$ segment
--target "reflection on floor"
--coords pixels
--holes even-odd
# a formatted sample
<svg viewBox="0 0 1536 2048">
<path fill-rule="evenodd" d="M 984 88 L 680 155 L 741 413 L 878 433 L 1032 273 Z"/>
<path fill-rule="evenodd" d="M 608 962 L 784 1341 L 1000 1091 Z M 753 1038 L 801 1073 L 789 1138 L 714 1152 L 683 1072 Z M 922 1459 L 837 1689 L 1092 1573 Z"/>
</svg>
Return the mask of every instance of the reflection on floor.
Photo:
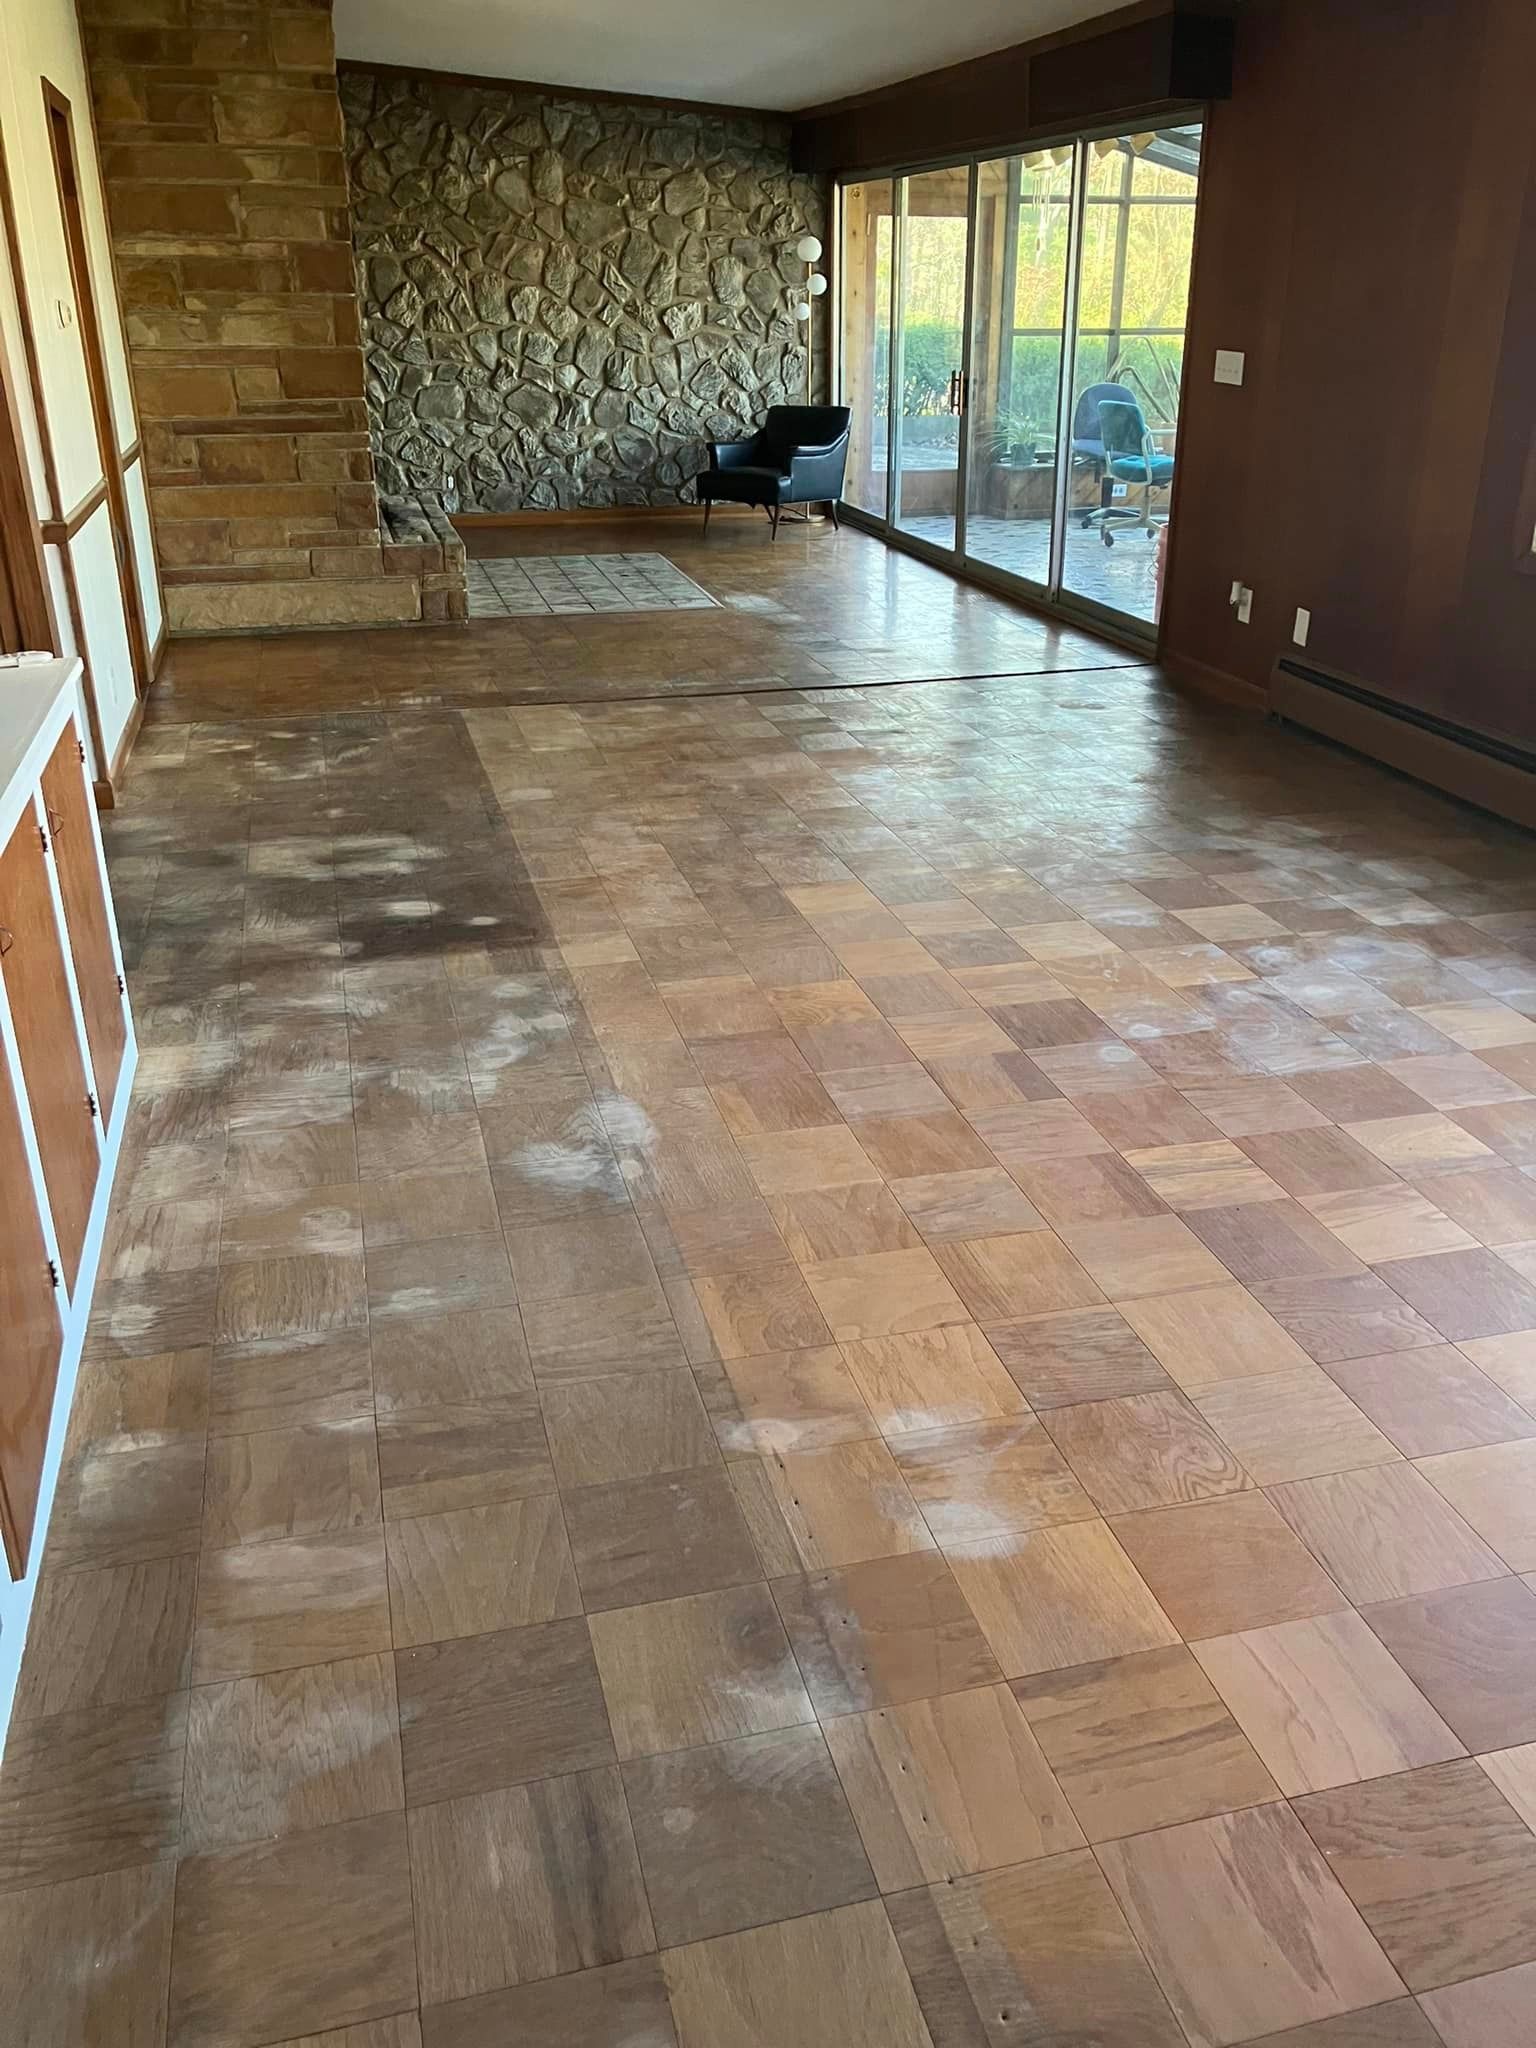
<svg viewBox="0 0 1536 2048">
<path fill-rule="evenodd" d="M 466 536 L 474 560 L 569 554 L 577 531 L 586 554 L 659 551 L 717 601 L 717 607 L 681 612 L 540 616 L 478 621 L 432 637 L 430 661 L 400 659 L 399 632 L 286 634 L 247 642 L 237 665 L 225 640 L 177 642 L 156 695 L 157 714 L 240 717 L 345 704 L 354 709 L 402 705 L 567 702 L 990 674 L 1126 665 L 1126 650 L 1007 602 L 850 529 L 784 519 L 774 542 L 765 519 L 718 516 L 707 538 L 693 518 L 475 530 Z"/>
<path fill-rule="evenodd" d="M 1068 524 L 1062 581 L 1064 592 L 1084 598 L 1146 624 L 1155 623 L 1157 615 L 1157 527 L 1124 525 L 1111 528 L 1115 544 L 1106 548 L 1099 527 L 1085 529 L 1078 514 Z M 967 552 L 978 561 L 1044 586 L 1049 578 L 1050 521 L 1045 519 L 1009 519 L 972 516 L 967 522 Z M 923 515 L 902 521 L 904 529 L 940 547 L 954 547 L 954 519 Z"/>
<path fill-rule="evenodd" d="M 1508 2046 L 1536 2029 L 1536 1521 L 1536 883 L 1529 840 L 1308 742 L 1179 698 L 1141 669 L 622 702 L 507 702 L 536 666 L 618 646 L 601 620 L 443 634 L 181 648 L 108 831 L 144 1048 L 105 1271 L 0 1798 L 0 2000 L 24 2048 L 982 2048 L 1159 2048 L 1283 2039 L 1289 2048 Z M 797 644 L 810 557 L 840 590 L 839 643 L 995 654 L 1034 622 L 865 542 L 818 537 L 766 554 L 733 535 L 698 573 L 767 647 Z"/>
</svg>

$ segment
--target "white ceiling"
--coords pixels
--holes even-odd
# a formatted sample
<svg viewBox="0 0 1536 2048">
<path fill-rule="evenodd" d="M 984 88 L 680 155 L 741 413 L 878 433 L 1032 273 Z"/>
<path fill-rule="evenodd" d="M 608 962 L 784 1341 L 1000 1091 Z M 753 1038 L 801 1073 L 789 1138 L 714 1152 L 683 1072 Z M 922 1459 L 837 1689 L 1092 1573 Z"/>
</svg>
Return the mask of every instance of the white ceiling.
<svg viewBox="0 0 1536 2048">
<path fill-rule="evenodd" d="M 507 78 L 787 110 L 814 105 L 1020 42 L 1108 11 L 1115 0 L 861 0 L 334 0 L 338 55 L 348 58 Z"/>
</svg>

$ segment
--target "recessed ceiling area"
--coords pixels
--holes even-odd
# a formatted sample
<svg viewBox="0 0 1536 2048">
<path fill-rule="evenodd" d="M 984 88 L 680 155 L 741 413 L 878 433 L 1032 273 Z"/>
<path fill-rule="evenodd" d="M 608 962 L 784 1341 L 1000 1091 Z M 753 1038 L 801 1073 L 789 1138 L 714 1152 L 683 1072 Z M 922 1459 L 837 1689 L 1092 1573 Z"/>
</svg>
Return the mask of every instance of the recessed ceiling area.
<svg viewBox="0 0 1536 2048">
<path fill-rule="evenodd" d="M 336 0 L 334 18 L 339 57 L 604 90 L 785 110 L 805 108 L 1022 42 L 1110 11 L 1113 0 L 840 0 L 638 0 L 431 0 Z"/>
</svg>

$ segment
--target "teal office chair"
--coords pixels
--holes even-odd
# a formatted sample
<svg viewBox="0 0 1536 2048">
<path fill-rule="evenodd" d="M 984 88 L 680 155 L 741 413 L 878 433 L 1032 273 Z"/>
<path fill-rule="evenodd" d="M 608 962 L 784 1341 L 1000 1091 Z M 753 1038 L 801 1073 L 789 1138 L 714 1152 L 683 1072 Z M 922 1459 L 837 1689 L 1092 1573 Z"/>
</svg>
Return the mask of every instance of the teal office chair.
<svg viewBox="0 0 1536 2048">
<path fill-rule="evenodd" d="M 1097 407 L 1108 478 L 1142 488 L 1140 505 L 1109 503 L 1094 514 L 1091 523 L 1098 525 L 1105 547 L 1113 546 L 1115 527 L 1140 526 L 1151 540 L 1157 529 L 1167 524 L 1167 513 L 1154 520 L 1152 507 L 1154 492 L 1170 487 L 1175 467 L 1174 456 L 1158 451 L 1140 406 L 1128 396 L 1120 399 L 1101 398 Z"/>
</svg>

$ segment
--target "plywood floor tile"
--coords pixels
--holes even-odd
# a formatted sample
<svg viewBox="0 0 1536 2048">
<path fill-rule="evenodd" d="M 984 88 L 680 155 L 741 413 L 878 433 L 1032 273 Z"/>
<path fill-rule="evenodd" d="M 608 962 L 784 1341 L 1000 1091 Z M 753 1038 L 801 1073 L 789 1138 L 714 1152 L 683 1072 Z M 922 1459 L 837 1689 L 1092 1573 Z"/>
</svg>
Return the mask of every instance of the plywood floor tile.
<svg viewBox="0 0 1536 2048">
<path fill-rule="evenodd" d="M 750 1585 L 602 1613 L 591 1617 L 592 1641 L 621 1759 L 758 1734 L 812 1720 L 814 1713 L 767 1586 Z"/>
<path fill-rule="evenodd" d="M 1214 1498 L 1247 1489 L 1253 1482 L 1184 1394 L 1172 1390 L 1049 1410 L 1044 1426 L 1103 1515 Z"/>
<path fill-rule="evenodd" d="M 609 1767 L 485 1792 L 416 1808 L 410 1814 L 410 1878 L 414 1892 L 422 2001 L 430 2005 L 637 1956 L 654 1949 L 655 1939 L 618 1770 Z"/>
<path fill-rule="evenodd" d="M 724 1469 L 698 1468 L 571 1490 L 562 1500 L 583 1603 L 589 1613 L 751 1582 L 766 1576 Z"/>
<path fill-rule="evenodd" d="M 720 1454 L 691 1372 L 680 1371 L 594 1378 L 546 1388 L 541 1403 L 556 1473 L 561 1487 L 574 1487 L 715 1463 Z"/>
<path fill-rule="evenodd" d="M 1218 1500 L 1118 1517 L 1114 1533 L 1186 1641 L 1338 1610 L 1347 1604 L 1344 1594 L 1288 1528 L 1264 1494 L 1252 1491 Z"/>
<path fill-rule="evenodd" d="M 859 1711 L 995 1682 L 1001 1671 L 948 1564 L 936 1550 L 880 1559 L 812 1576 L 791 1576 L 774 1581 L 771 1589 L 813 1701 L 821 1715 Z"/>
<path fill-rule="evenodd" d="M 388 1526 L 389 1597 L 396 1646 L 401 1648 L 554 1619 L 580 1611 L 580 1593 L 558 1495 L 548 1494 L 391 1522 Z"/>
<path fill-rule="evenodd" d="M 1084 1838 L 1016 1703 L 1005 1686 L 959 1693 L 827 1722 L 825 1735 L 881 1889 L 888 1892 L 1080 1847 Z"/>
<path fill-rule="evenodd" d="M 1290 1525 L 1356 1602 L 1388 1600 L 1496 1576 L 1506 1567 L 1415 1469 L 1405 1464 L 1391 1464 L 1293 1482 L 1273 1488 L 1270 1496 Z"/>
<path fill-rule="evenodd" d="M 180 1839 L 187 1714 L 185 1693 L 86 1709 L 12 1724 L 0 1780 L 0 1885 L 5 1891 L 60 1882 L 174 1857 Z"/>
<path fill-rule="evenodd" d="M 1288 1796 L 1407 1770 L 1460 1755 L 1461 1744 L 1359 1615 L 1346 1611 L 1207 1640 L 1196 1645 L 1195 1655 Z"/>
<path fill-rule="evenodd" d="M 1098 1851 L 1110 1884 L 1192 2043 L 1208 2047 L 1242 2041 L 1400 1995 L 1403 1984 L 1301 1826 L 1283 1805 L 1268 1805 L 1106 1844 Z"/>
<path fill-rule="evenodd" d="M 805 1281 L 835 1339 L 843 1342 L 936 1328 L 941 1325 L 968 1321 L 967 1309 L 931 1252 L 921 1247 L 824 1261 L 804 1268 Z"/>
<path fill-rule="evenodd" d="M 1364 1618 L 1468 1749 L 1475 1753 L 1536 1740 L 1536 1593 L 1524 1580 L 1506 1577 L 1368 1607 Z"/>
<path fill-rule="evenodd" d="M 819 1448 L 832 1443 L 877 1435 L 879 1431 L 839 1346 L 827 1345 L 789 1352 L 763 1354 L 701 1366 L 694 1375 L 723 1454 L 730 1459 L 785 1450 Z"/>
<path fill-rule="evenodd" d="M 623 1780 L 660 1945 L 665 1948 L 852 1903 L 875 1892 L 875 1881 L 821 1733 L 809 1725 L 636 1760 L 623 1765 Z"/>
<path fill-rule="evenodd" d="M 678 2048 L 659 1959 L 645 1956 L 428 2008 L 422 2016 L 421 2048 L 495 2048 L 496 2041 L 527 2039 L 547 2048 Z M 415 2048 L 415 2042 L 342 2042 L 295 2044 L 295 2048 Z"/>
<path fill-rule="evenodd" d="M 768 1576 L 782 1576 L 795 1571 L 811 1571 L 929 1548 L 934 1541 L 884 1442 L 865 1440 L 730 1464 L 731 1482 Z"/>
<path fill-rule="evenodd" d="M 1522 2048 L 1536 2026 L 1536 1963 L 1527 1963 L 1422 1994 L 1420 2001 L 1446 2048 Z"/>
<path fill-rule="evenodd" d="M 1151 1294 L 1121 1305 L 1125 1319 L 1171 1377 L 1187 1390 L 1244 1374 L 1270 1374 L 1304 1365 L 1307 1355 L 1245 1288 L 1231 1283 L 1172 1294 Z"/>
<path fill-rule="evenodd" d="M 414 1807 L 540 1777 L 562 1775 L 612 1762 L 615 1750 L 586 1622 L 579 1616 L 445 1641 L 398 1652 L 395 1659 L 406 1802 Z"/>
<path fill-rule="evenodd" d="M 1536 1442 L 1529 1438 L 1523 1441 L 1500 1443 L 1420 1458 L 1416 1468 L 1463 1519 L 1513 1571 L 1536 1571 Z"/>
<path fill-rule="evenodd" d="M 949 1547 L 947 1554 L 962 1592 L 974 1611 L 1006 1676 L 1014 1677 L 1166 1645 L 1177 1641 L 1176 1630 L 1104 1522 L 1085 1521 Z"/>
<path fill-rule="evenodd" d="M 988 1325 L 988 1339 L 1033 1410 L 1173 1388 L 1174 1382 L 1128 1322 L 1116 1310 L 1107 1307 L 1058 1313 Z"/>
<path fill-rule="evenodd" d="M 801 2048 L 843 2048 L 865 2030 L 885 2048 L 929 2048 L 930 2039 L 883 1907 L 876 1901 L 797 1918 L 668 1951 L 663 1961 L 681 2048 L 759 2048 L 764 2039 L 794 2041 Z"/>
<path fill-rule="evenodd" d="M 850 1341 L 843 1346 L 843 1358 L 881 1432 L 891 1438 L 904 1432 L 994 1420 L 1026 1413 L 1026 1402 L 981 1331 L 973 1323 L 957 1322 L 928 1330 Z"/>
<path fill-rule="evenodd" d="M 199 1569 L 192 1677 L 199 1684 L 370 1654 L 390 1648 L 390 1618 L 382 1532 L 365 1530 L 229 1548 L 206 1553 Z"/>
<path fill-rule="evenodd" d="M 1332 1377 L 1379 1426 L 1405 1456 L 1419 1458 L 1536 1436 L 1536 1417 L 1511 1397 L 1459 1348 L 1442 1345 L 1335 1363 L 1328 1368 Z"/>
<path fill-rule="evenodd" d="M 1337 1379 L 1315 1365 L 1304 1364 L 1290 1371 L 1205 1384 L 1192 1389 L 1193 1404 L 1256 1482 L 1263 1485 L 1390 1461 L 1397 1455 L 1394 1445 L 1354 1403 Z"/>
<path fill-rule="evenodd" d="M 1315 1793 L 1297 1801 L 1294 1809 L 1408 1986 L 1417 1991 L 1536 1960 L 1536 1838 L 1484 1773 L 1472 1761 L 1450 1761 L 1399 1775 Z"/>
<path fill-rule="evenodd" d="M 78 2043 L 89 2048 L 159 2048 L 165 2039 L 175 1870 L 165 1861 L 9 1893 L 0 1920 L 0 1976 L 7 1986 L 8 2024 L 20 2042 L 44 2048 Z"/>
<path fill-rule="evenodd" d="M 403 1815 L 386 1814 L 185 1859 L 179 1869 L 171 1972 L 169 2039 L 181 2048 L 240 2048 L 294 2037 L 296 2027 L 314 2032 L 400 2011 L 415 2001 L 417 1981 L 411 1886 Z"/>
<path fill-rule="evenodd" d="M 1014 1680 L 1013 1690 L 1043 1752 L 1090 1840 L 1099 1841 L 1204 1817 L 1277 1798 L 1278 1789 L 1231 1714 L 1186 1648 L 1180 1644 Z"/>
<path fill-rule="evenodd" d="M 1091 1853 L 1080 1851 L 900 1893 L 889 1900 L 890 1916 L 936 2043 L 983 2041 L 999 2026 L 1029 2025 L 1045 2040 L 1095 2039 L 1106 2048 L 1184 2048 L 1184 2037 Z"/>
</svg>

